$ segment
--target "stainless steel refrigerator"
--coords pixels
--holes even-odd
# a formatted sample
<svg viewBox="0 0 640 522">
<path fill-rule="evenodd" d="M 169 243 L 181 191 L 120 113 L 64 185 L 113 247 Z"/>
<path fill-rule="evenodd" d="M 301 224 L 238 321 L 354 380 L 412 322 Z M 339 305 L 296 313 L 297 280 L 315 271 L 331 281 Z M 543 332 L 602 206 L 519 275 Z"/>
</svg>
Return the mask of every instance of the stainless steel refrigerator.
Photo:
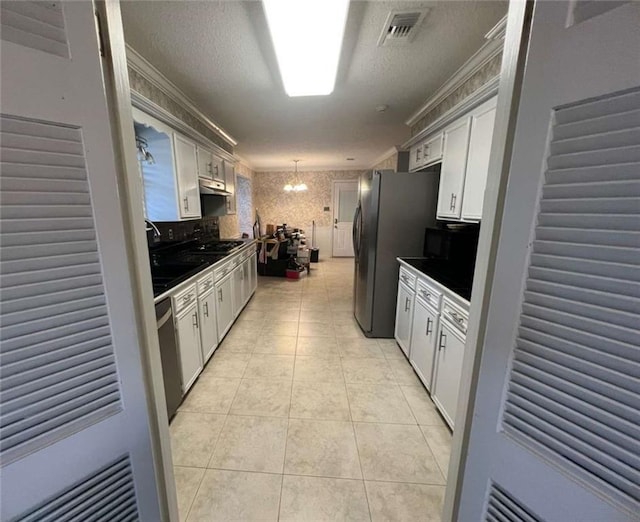
<svg viewBox="0 0 640 522">
<path fill-rule="evenodd" d="M 392 338 L 394 334 L 395 313 L 399 266 L 396 257 L 422 257 L 425 227 L 434 226 L 436 222 L 436 211 L 439 175 L 439 167 L 429 172 L 409 173 L 398 173 L 391 171 L 369 171 L 360 176 L 359 199 L 354 218 L 353 237 L 355 264 L 354 301 L 354 315 L 366 337 Z"/>
</svg>

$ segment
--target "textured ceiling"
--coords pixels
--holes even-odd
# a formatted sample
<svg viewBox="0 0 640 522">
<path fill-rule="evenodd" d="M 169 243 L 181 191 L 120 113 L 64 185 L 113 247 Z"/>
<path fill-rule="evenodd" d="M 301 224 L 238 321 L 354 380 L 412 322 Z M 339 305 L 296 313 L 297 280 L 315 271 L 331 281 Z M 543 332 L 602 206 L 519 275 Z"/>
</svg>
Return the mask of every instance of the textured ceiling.
<svg viewBox="0 0 640 522">
<path fill-rule="evenodd" d="M 484 35 L 506 12 L 507 2 L 485 1 L 351 1 L 335 92 L 328 96 L 289 98 L 284 92 L 260 1 L 140 1 L 121 2 L 126 41 L 186 93 L 208 115 L 239 141 L 236 151 L 258 170 L 291 168 L 293 158 L 300 158 L 300 170 L 331 168 L 365 168 L 390 147 L 406 140 L 410 131 L 403 122 L 482 45 Z M 413 42 L 406 47 L 377 47 L 378 38 L 390 9 L 431 8 Z M 377 113 L 375 107 L 382 104 L 390 106 L 385 113 Z"/>
</svg>

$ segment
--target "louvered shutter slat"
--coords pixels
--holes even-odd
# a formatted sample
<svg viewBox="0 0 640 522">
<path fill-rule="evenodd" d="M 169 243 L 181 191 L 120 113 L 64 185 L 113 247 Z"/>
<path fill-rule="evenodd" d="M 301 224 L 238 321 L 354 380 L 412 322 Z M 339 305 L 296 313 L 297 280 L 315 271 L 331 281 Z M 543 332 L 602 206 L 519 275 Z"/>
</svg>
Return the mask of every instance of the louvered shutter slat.
<svg viewBox="0 0 640 522">
<path fill-rule="evenodd" d="M 0 414 L 0 455 L 4 465 L 121 410 L 120 388 L 110 330 L 109 312 L 104 289 L 81 133 L 77 128 L 2 116 L 0 204 L 0 335 L 2 339 L 0 358 L 0 387 L 4 404 Z M 37 13 L 42 5 L 20 6 L 9 2 L 9 9 L 26 9 Z M 2 2 L 3 18 L 7 2 Z"/>
<path fill-rule="evenodd" d="M 100 305 L 104 305 L 105 301 L 103 296 L 96 295 L 70 302 L 63 302 L 53 306 L 44 306 L 28 310 L 24 310 L 18 313 L 4 313 L 0 324 L 6 327 L 15 325 L 25 321 L 32 321 L 57 315 L 62 315 L 67 313 L 95 307 Z"/>
<path fill-rule="evenodd" d="M 502 426 L 510 436 L 549 454 L 551 459 L 621 501 L 637 507 L 640 497 L 640 328 L 640 129 L 640 89 L 556 110 L 547 166 L 532 243 L 512 366 L 504 404 Z"/>
<path fill-rule="evenodd" d="M 491 484 L 487 497 L 488 498 L 484 520 L 488 521 L 515 522 L 538 522 L 538 519 L 527 509 L 512 497 L 502 488 L 495 484 Z"/>
<path fill-rule="evenodd" d="M 114 521 L 128 519 L 135 520 L 139 519 L 130 459 L 127 455 L 106 466 L 94 474 L 83 479 L 19 518 L 20 522 L 71 522 L 75 521 L 90 522 L 96 522 L 105 520 Z"/>
</svg>

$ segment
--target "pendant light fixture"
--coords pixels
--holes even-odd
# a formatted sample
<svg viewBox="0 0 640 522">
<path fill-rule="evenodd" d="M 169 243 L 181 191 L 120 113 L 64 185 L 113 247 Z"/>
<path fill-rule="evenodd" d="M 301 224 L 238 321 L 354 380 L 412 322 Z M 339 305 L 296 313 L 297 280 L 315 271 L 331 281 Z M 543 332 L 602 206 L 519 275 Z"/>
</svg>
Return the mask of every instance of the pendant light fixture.
<svg viewBox="0 0 640 522">
<path fill-rule="evenodd" d="M 308 190 L 307 184 L 300 182 L 298 177 L 298 173 L 297 168 L 299 160 L 295 159 L 297 160 L 293 160 L 295 164 L 294 177 L 293 183 L 287 183 L 284 187 L 285 192 L 300 192 Z"/>
</svg>

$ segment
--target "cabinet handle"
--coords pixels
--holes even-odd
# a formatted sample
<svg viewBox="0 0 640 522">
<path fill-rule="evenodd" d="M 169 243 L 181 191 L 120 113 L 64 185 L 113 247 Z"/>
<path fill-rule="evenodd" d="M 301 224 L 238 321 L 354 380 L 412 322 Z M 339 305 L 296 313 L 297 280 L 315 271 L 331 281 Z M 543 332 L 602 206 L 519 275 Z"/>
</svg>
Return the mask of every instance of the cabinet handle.
<svg viewBox="0 0 640 522">
<path fill-rule="evenodd" d="M 212 162 L 208 163 L 207 164 L 207 169 L 210 174 L 213 175 L 213 166 Z"/>
<path fill-rule="evenodd" d="M 426 331 L 425 335 L 428 336 L 432 333 L 432 326 L 433 322 L 431 318 L 427 318 L 427 322 Z"/>
<path fill-rule="evenodd" d="M 444 348 L 446 348 L 446 333 L 445 335 L 443 331 L 440 332 L 440 337 L 439 341 L 438 350 L 439 351 Z"/>
<path fill-rule="evenodd" d="M 410 305 L 410 299 L 407 297 L 405 301 L 405 312 L 409 311 Z"/>
<path fill-rule="evenodd" d="M 183 199 L 184 203 L 184 210 L 188 211 L 189 209 L 188 201 L 188 197 L 186 197 Z"/>
<path fill-rule="evenodd" d="M 221 302 L 223 302 L 223 296 L 222 289 L 220 289 L 218 290 L 219 300 Z"/>
<path fill-rule="evenodd" d="M 455 195 L 453 192 L 451 195 L 450 206 L 450 210 L 455 210 L 455 202 L 454 204 L 455 199 Z"/>
<path fill-rule="evenodd" d="M 204 305 L 204 312 L 206 317 L 209 317 L 208 308 L 208 302 L 205 302 Z"/>
<path fill-rule="evenodd" d="M 196 328 L 198 328 L 198 317 L 197 313 L 194 313 L 192 317 L 193 317 L 193 326 Z"/>
</svg>

